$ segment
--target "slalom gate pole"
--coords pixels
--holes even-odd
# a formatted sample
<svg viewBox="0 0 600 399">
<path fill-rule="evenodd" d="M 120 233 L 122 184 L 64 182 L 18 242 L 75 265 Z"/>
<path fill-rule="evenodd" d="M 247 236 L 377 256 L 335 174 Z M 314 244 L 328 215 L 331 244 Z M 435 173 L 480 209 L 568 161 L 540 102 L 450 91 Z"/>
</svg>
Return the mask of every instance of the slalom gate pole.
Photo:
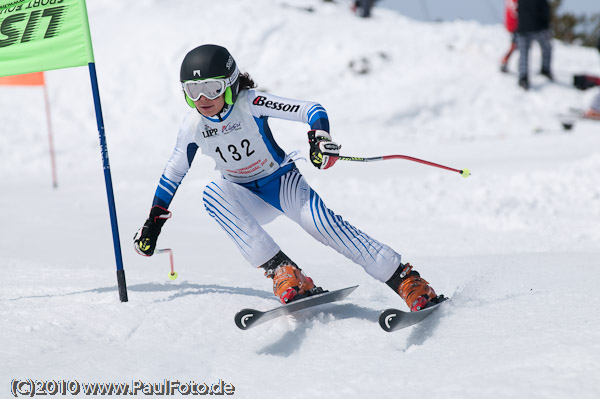
<svg viewBox="0 0 600 399">
<path fill-rule="evenodd" d="M 128 302 L 127 290 L 121 250 L 116 211 L 110 166 L 106 139 L 104 131 L 104 126 L 98 86 L 95 63 L 88 63 L 92 87 L 95 110 L 99 134 L 100 145 L 103 164 L 105 181 L 112 231 L 117 270 L 117 277 L 119 296 L 121 302 Z"/>
<path fill-rule="evenodd" d="M 47 127 L 49 142 L 49 148 L 51 164 L 51 169 L 53 185 L 54 188 L 57 188 L 57 175 L 56 168 L 55 153 L 53 141 L 53 136 L 50 107 L 48 92 L 46 85 L 44 80 L 43 90 L 45 105 Z"/>
<path fill-rule="evenodd" d="M 420 163 L 439 168 L 455 172 L 460 173 L 464 179 L 471 175 L 469 169 L 463 169 L 461 170 L 452 168 L 442 165 L 420 159 L 408 156 L 402 155 L 386 155 L 384 156 L 380 156 L 365 158 L 366 157 L 338 156 L 338 160 L 344 161 L 365 162 L 381 161 L 393 159 L 402 159 Z"/>
</svg>

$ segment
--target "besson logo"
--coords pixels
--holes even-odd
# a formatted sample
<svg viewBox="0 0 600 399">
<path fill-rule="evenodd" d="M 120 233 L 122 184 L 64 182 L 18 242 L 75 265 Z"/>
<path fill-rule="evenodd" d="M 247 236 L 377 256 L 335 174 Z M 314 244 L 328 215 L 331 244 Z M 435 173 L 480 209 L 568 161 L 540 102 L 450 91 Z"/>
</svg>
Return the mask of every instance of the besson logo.
<svg viewBox="0 0 600 399">
<path fill-rule="evenodd" d="M 262 96 L 258 96 L 253 100 L 253 104 L 259 106 L 263 106 L 267 108 L 284 111 L 285 112 L 296 112 L 300 109 L 300 105 L 294 105 L 283 103 L 271 101 L 270 100 L 266 101 L 266 97 Z"/>
</svg>

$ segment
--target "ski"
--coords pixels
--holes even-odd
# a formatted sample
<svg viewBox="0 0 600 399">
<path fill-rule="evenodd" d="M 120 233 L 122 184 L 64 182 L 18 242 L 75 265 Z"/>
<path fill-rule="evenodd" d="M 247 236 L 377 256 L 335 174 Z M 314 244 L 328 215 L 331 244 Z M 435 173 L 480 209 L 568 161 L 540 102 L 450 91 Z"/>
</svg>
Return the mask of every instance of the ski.
<svg viewBox="0 0 600 399">
<path fill-rule="evenodd" d="M 287 304 L 265 311 L 261 311 L 254 309 L 243 309 L 236 314 L 234 319 L 237 327 L 243 330 L 245 330 L 278 317 L 290 314 L 303 309 L 311 308 L 316 306 L 341 300 L 346 297 L 358 287 L 358 285 L 337 290 L 328 291 L 297 300 Z"/>
<path fill-rule="evenodd" d="M 418 311 L 413 312 L 398 310 L 400 309 L 391 308 L 384 310 L 379 317 L 379 323 L 382 329 L 387 332 L 391 332 L 411 326 L 418 323 L 429 316 L 439 308 L 446 299 L 434 305 L 430 306 Z"/>
</svg>

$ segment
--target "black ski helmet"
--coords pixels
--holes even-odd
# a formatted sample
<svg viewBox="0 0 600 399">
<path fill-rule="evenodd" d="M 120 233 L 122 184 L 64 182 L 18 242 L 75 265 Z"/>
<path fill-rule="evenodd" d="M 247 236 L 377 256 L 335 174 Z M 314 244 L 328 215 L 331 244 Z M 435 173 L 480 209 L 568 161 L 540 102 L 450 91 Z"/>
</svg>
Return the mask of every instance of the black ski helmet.
<svg viewBox="0 0 600 399">
<path fill-rule="evenodd" d="M 187 53 L 182 62 L 180 73 L 180 80 L 182 83 L 190 80 L 199 80 L 211 78 L 227 78 L 232 80 L 227 85 L 224 98 L 226 103 L 230 105 L 236 101 L 239 90 L 239 72 L 236 63 L 234 59 L 226 48 L 216 45 L 207 44 L 199 46 Z M 195 106 L 192 100 L 184 92 L 187 104 L 194 108 Z"/>
</svg>

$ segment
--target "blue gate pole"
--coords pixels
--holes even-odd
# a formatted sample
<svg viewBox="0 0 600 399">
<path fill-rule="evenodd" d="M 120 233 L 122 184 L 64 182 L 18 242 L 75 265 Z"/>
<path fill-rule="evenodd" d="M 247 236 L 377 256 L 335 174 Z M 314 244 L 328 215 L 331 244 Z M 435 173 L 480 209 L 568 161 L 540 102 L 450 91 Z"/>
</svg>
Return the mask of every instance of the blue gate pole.
<svg viewBox="0 0 600 399">
<path fill-rule="evenodd" d="M 121 302 L 127 302 L 128 300 L 126 283 L 122 257 L 114 196 L 109 160 L 107 144 L 104 129 L 104 125 L 101 106 L 96 72 L 95 63 L 88 63 L 93 94 L 96 117 L 98 128 L 101 151 L 108 202 L 112 231 L 117 271 L 117 277 L 119 296 Z"/>
</svg>

